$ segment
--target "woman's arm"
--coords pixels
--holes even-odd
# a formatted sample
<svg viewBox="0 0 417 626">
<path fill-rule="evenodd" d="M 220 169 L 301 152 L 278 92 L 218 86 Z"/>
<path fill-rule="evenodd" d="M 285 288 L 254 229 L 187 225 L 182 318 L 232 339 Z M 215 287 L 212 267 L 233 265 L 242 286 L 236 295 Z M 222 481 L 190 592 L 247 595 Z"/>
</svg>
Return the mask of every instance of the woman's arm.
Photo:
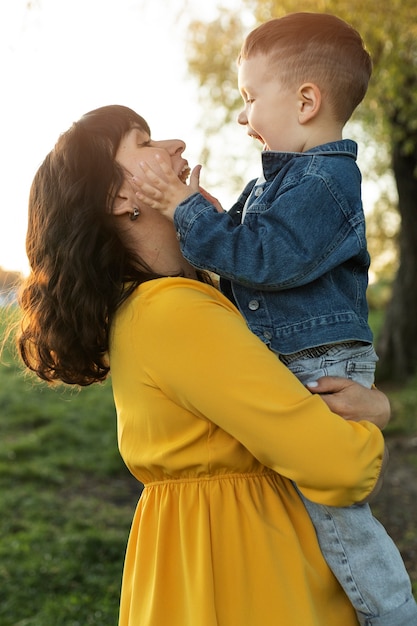
<svg viewBox="0 0 417 626">
<path fill-rule="evenodd" d="M 337 377 L 322 377 L 306 386 L 314 393 L 319 394 L 331 410 L 346 419 L 356 421 L 366 420 L 375 424 L 382 430 L 389 422 L 391 415 L 391 409 L 388 397 L 374 386 L 370 389 L 354 381 Z M 369 502 L 377 495 L 382 486 L 384 476 L 388 466 L 389 458 L 388 448 L 385 446 L 383 462 L 379 478 L 373 490 L 361 503 Z"/>
<path fill-rule="evenodd" d="M 383 436 L 376 426 L 366 421 L 360 423 L 344 419 L 330 411 L 319 395 L 312 395 L 260 340 L 249 331 L 243 318 L 228 300 L 216 291 L 193 281 L 166 279 L 152 298 L 152 305 L 142 312 L 136 323 L 147 327 L 146 336 L 142 335 L 135 350 L 134 337 L 130 340 L 133 352 L 141 353 L 144 341 L 151 341 L 148 366 L 152 376 L 152 383 L 161 389 L 171 400 L 199 418 L 208 420 L 230 434 L 251 452 L 260 462 L 295 482 L 308 498 L 328 505 L 345 506 L 365 499 L 372 491 L 381 471 L 384 448 Z"/>
</svg>

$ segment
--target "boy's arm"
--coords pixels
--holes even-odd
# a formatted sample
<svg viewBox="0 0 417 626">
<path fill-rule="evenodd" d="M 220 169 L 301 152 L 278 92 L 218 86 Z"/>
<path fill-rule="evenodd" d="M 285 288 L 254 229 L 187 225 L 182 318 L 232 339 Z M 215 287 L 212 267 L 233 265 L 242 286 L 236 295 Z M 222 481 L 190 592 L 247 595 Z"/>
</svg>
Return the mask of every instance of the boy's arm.
<svg viewBox="0 0 417 626">
<path fill-rule="evenodd" d="M 310 284 L 356 255 L 361 255 L 360 264 L 367 264 L 363 213 L 356 210 L 356 202 L 360 202 L 360 196 L 348 199 L 344 189 L 347 184 L 356 185 L 358 181 L 350 168 L 343 168 L 343 186 L 340 180 L 340 167 L 335 181 L 330 174 L 309 174 L 303 176 L 301 181 L 292 181 L 274 195 L 266 188 L 263 197 L 249 208 L 244 223 L 237 224 L 228 212 L 218 212 L 213 204 L 204 198 L 197 183 L 200 168 L 194 169 L 189 185 L 183 185 L 165 162 L 161 160 L 150 165 L 142 164 L 143 178 L 134 180 L 139 189 L 138 199 L 172 217 L 173 213 L 183 255 L 195 267 L 211 271 L 227 279 L 261 290 L 283 290 Z"/>
</svg>

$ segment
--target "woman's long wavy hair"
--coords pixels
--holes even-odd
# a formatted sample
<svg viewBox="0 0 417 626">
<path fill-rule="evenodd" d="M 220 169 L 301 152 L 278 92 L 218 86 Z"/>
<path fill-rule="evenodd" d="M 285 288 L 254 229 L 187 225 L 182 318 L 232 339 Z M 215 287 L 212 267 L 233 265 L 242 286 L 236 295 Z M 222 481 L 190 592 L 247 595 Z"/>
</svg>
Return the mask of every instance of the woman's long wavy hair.
<svg viewBox="0 0 417 626">
<path fill-rule="evenodd" d="M 143 118 L 127 107 L 112 105 L 93 110 L 85 115 L 61 136 L 36 173 L 30 190 L 28 225 L 26 248 L 31 271 L 22 288 L 20 298 L 23 317 L 17 342 L 20 355 L 27 367 L 48 382 L 58 381 L 85 386 L 105 379 L 109 371 L 107 355 L 110 325 L 116 309 L 132 292 L 142 282 L 158 277 L 138 256 L 127 249 L 119 236 L 111 211 L 114 200 L 123 182 L 124 171 L 114 159 L 121 140 L 132 127 L 138 127 L 150 134 L 149 126 Z"/>
</svg>

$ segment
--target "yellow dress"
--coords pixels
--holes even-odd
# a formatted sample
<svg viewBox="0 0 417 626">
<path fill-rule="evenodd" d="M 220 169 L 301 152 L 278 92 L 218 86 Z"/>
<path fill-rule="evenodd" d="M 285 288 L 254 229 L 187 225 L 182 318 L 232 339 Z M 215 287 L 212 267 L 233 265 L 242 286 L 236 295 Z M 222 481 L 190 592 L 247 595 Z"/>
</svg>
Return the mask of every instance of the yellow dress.
<svg viewBox="0 0 417 626">
<path fill-rule="evenodd" d="M 312 396 L 247 327 L 236 308 L 214 288 L 189 279 L 165 278 L 143 283 L 117 312 L 112 328 L 110 354 L 113 390 L 118 417 L 119 450 L 129 470 L 146 485 L 137 507 L 127 547 L 121 595 L 119 626 L 358 626 L 354 611 L 321 555 L 312 524 L 291 482 L 295 481 L 306 496 L 323 504 L 344 506 L 363 499 L 371 491 L 380 471 L 384 444 L 380 431 L 369 422 L 351 423 L 331 413 L 318 396 Z"/>
</svg>

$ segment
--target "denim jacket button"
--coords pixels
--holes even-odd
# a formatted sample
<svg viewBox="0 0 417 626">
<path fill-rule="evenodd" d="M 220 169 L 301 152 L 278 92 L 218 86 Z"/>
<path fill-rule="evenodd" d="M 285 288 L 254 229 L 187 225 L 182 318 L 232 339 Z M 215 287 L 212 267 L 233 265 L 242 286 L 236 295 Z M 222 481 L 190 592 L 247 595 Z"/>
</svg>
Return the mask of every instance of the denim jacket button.
<svg viewBox="0 0 417 626">
<path fill-rule="evenodd" d="M 268 331 L 265 331 L 263 334 L 264 338 L 268 340 L 272 339 L 272 333 Z"/>
<path fill-rule="evenodd" d="M 255 197 L 259 197 L 263 192 L 263 188 L 262 187 L 258 187 L 258 188 L 254 190 L 256 191 L 254 193 Z"/>
<path fill-rule="evenodd" d="M 248 307 L 251 311 L 255 311 L 259 309 L 260 303 L 259 305 L 259 301 L 255 300 L 251 300 L 248 305 Z"/>
</svg>

